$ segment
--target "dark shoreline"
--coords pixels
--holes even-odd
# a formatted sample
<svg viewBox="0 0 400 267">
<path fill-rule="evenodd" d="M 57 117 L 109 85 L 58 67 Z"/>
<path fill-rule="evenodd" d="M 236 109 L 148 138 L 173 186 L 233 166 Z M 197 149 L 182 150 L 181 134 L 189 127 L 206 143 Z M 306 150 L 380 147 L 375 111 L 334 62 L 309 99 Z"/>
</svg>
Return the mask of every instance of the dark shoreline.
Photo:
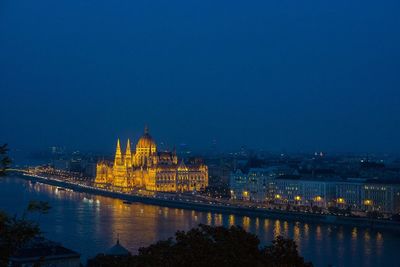
<svg viewBox="0 0 400 267">
<path fill-rule="evenodd" d="M 276 210 L 260 209 L 242 207 L 224 206 L 219 206 L 211 204 L 201 203 L 187 202 L 149 197 L 144 196 L 130 195 L 122 193 L 106 191 L 101 189 L 74 184 L 61 181 L 33 176 L 26 174 L 22 175 L 18 175 L 18 177 L 27 180 L 65 188 L 71 189 L 77 192 L 87 193 L 91 194 L 120 199 L 124 201 L 135 202 L 167 207 L 178 208 L 201 211 L 204 212 L 215 212 L 219 213 L 253 217 L 276 219 L 281 219 L 291 221 L 297 221 L 313 223 L 354 226 L 359 227 L 364 227 L 374 229 L 400 231 L 400 223 L 392 221 L 362 218 L 317 214 L 294 212 L 288 212 Z"/>
</svg>

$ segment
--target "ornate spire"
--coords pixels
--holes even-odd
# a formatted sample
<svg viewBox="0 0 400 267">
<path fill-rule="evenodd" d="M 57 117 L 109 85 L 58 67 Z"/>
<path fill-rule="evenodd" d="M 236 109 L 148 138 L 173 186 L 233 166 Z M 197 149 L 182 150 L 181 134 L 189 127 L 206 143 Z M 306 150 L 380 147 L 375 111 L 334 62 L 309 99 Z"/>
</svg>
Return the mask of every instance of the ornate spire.
<svg viewBox="0 0 400 267">
<path fill-rule="evenodd" d="M 132 167 L 132 156 L 130 144 L 130 140 L 128 139 L 126 147 L 125 158 L 125 165 L 128 167 Z"/>
<path fill-rule="evenodd" d="M 119 137 L 117 141 L 116 156 L 121 155 L 120 138 L 119 140 Z"/>
<path fill-rule="evenodd" d="M 144 134 L 149 134 L 149 129 L 146 123 L 144 130 Z"/>
<path fill-rule="evenodd" d="M 118 137 L 117 144 L 115 158 L 114 165 L 119 164 L 123 163 L 122 162 L 122 154 L 121 152 L 120 141 Z"/>
<path fill-rule="evenodd" d="M 131 152 L 130 141 L 128 137 L 127 143 L 125 156 L 131 156 Z"/>
</svg>

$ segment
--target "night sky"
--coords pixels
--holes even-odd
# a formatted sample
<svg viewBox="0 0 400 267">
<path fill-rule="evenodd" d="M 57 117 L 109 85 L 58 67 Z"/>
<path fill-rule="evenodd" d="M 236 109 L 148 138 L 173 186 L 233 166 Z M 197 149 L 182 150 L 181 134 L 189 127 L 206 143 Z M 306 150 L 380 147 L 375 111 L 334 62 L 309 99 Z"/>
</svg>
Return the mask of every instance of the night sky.
<svg viewBox="0 0 400 267">
<path fill-rule="evenodd" d="M 56 145 L 83 150 L 112 151 L 117 137 L 138 139 L 146 122 L 157 142 L 165 141 L 170 146 L 186 143 L 195 150 L 207 150 L 215 139 L 219 149 L 229 151 L 244 145 L 250 148 L 275 151 L 400 152 L 400 0 L 371 1 L 283 0 L 226 1 L 110 0 L 0 0 L 0 87 L 1 111 L 0 143 L 8 142 L 12 148 L 31 150 Z"/>
</svg>

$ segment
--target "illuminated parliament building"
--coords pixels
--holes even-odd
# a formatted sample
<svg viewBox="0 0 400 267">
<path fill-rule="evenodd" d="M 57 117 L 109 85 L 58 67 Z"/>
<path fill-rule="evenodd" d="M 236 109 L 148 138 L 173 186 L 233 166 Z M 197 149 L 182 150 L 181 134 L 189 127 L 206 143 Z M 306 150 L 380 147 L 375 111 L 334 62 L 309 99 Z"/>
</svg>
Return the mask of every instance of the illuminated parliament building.
<svg viewBox="0 0 400 267">
<path fill-rule="evenodd" d="M 183 160 L 179 161 L 175 152 L 161 152 L 157 151 L 157 145 L 150 135 L 147 127 L 145 127 L 144 135 L 138 140 L 135 152 L 131 151 L 130 141 L 128 139 L 124 155 L 122 152 L 119 139 L 118 138 L 114 162 L 102 160 L 97 163 L 96 172 L 95 185 L 99 187 L 116 189 L 126 191 L 134 189 L 143 189 L 151 191 L 172 192 L 178 192 L 197 191 L 204 190 L 208 183 L 208 167 L 199 160 L 185 164 Z"/>
</svg>

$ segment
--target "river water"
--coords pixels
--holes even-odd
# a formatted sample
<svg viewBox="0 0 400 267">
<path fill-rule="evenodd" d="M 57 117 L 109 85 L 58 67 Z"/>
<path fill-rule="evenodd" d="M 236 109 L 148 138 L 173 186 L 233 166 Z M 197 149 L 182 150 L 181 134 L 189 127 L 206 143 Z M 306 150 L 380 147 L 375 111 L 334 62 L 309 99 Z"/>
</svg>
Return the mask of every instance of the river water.
<svg viewBox="0 0 400 267">
<path fill-rule="evenodd" d="M 355 227 L 317 224 L 270 219 L 266 219 L 202 212 L 137 203 L 126 205 L 121 200 L 69 191 L 62 191 L 53 186 L 38 183 L 34 184 L 16 177 L 6 177 L 0 179 L 0 208 L 12 214 L 22 214 L 30 200 L 37 200 L 48 201 L 52 208 L 48 214 L 42 215 L 28 215 L 40 223 L 41 227 L 47 238 L 61 243 L 67 247 L 81 253 L 83 262 L 100 252 L 104 252 L 115 243 L 118 235 L 121 243 L 133 253 L 136 253 L 138 248 L 172 236 L 178 230 L 187 230 L 201 223 L 226 226 L 239 225 L 258 236 L 263 244 L 268 245 L 277 234 L 292 238 L 297 242 L 301 254 L 305 259 L 313 262 L 315 266 L 326 266 L 330 264 L 334 266 L 400 266 L 397 255 L 400 247 L 400 233 L 389 231 L 380 231 Z"/>
</svg>

